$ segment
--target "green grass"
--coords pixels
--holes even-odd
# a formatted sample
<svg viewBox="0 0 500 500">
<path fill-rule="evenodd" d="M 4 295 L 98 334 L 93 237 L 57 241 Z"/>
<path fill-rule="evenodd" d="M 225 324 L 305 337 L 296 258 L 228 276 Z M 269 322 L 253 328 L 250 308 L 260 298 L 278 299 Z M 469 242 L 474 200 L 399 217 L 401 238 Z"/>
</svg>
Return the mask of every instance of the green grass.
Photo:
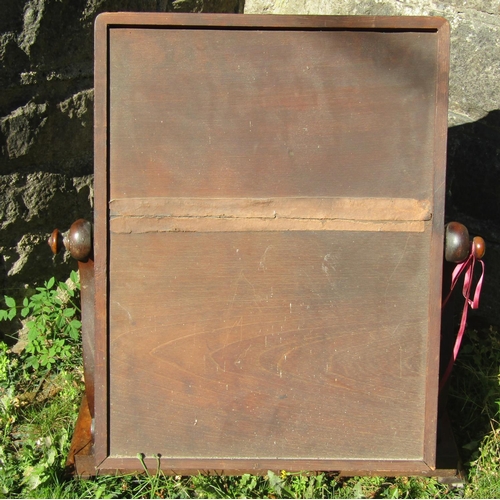
<svg viewBox="0 0 500 500">
<path fill-rule="evenodd" d="M 468 483 L 465 488 L 465 496 L 479 498 L 500 498 L 500 337 L 497 329 L 493 327 L 468 331 L 460 354 L 452 381 L 452 390 L 449 405 L 449 411 L 452 421 L 456 439 L 460 446 L 462 458 L 467 467 Z"/>
<path fill-rule="evenodd" d="M 64 466 L 83 389 L 80 348 L 72 343 L 72 336 L 68 335 L 62 348 L 55 354 L 62 359 L 42 365 L 27 364 L 25 359 L 33 353 L 14 353 L 5 343 L 0 343 L 0 497 L 11 498 L 303 498 L 500 498 L 500 338 L 495 327 L 469 329 L 451 380 L 449 407 L 453 427 L 467 475 L 467 482 L 463 488 L 454 488 L 429 478 L 413 477 L 388 478 L 372 477 L 340 478 L 333 474 L 296 474 L 283 471 L 280 475 L 270 472 L 265 476 L 210 476 L 172 477 L 150 471 L 139 475 L 101 476 L 90 479 L 69 478 L 65 476 Z M 51 332 L 36 338 L 44 353 L 51 352 Z M 78 320 L 78 309 L 71 305 L 72 314 L 66 313 L 67 321 Z"/>
</svg>

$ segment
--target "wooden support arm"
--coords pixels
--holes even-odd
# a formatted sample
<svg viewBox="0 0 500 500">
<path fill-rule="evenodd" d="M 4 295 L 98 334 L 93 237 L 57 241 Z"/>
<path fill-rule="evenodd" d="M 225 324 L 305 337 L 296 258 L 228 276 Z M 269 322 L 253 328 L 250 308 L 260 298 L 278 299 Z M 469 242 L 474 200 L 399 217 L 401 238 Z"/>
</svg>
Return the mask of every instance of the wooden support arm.
<svg viewBox="0 0 500 500">
<path fill-rule="evenodd" d="M 90 413 L 94 418 L 94 367 L 95 349 L 94 326 L 94 272 L 93 249 L 92 224 L 84 219 L 80 219 L 74 222 L 67 233 L 63 235 L 57 228 L 53 231 L 48 241 L 54 255 L 64 248 L 70 252 L 71 256 L 77 260 L 79 269 L 81 290 L 82 343 L 83 347 L 83 359 L 86 396 Z"/>
</svg>

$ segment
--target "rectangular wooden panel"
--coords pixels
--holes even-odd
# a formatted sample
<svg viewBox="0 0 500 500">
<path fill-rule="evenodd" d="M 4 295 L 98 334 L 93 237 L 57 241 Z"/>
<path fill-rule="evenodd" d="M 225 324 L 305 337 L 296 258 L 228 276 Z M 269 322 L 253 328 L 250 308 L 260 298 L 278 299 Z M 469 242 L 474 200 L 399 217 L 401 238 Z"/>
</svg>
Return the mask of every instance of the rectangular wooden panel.
<svg viewBox="0 0 500 500">
<path fill-rule="evenodd" d="M 166 456 L 218 458 L 255 456 L 262 458 L 298 458 L 422 459 L 423 450 L 427 297 L 420 291 L 428 288 L 425 264 L 429 239 L 402 233 L 344 233 L 340 232 L 177 234 L 113 235 L 111 242 L 110 336 L 111 404 L 111 455 L 134 456 L 138 451 Z M 374 253 L 374 246 L 387 249 Z"/>
<path fill-rule="evenodd" d="M 428 198 L 432 190 L 434 133 L 437 33 L 392 33 L 348 31 L 136 29 L 110 29 L 110 162 L 110 197 L 117 198 L 164 196 L 272 197 L 281 196 L 350 196 Z"/>
<path fill-rule="evenodd" d="M 99 17 L 96 30 L 96 288 L 96 456 L 101 470 L 135 470 L 138 452 L 150 457 L 161 455 L 164 470 L 261 471 L 267 468 L 423 472 L 432 470 L 435 462 L 440 291 L 442 254 L 447 77 L 447 25 L 443 20 L 427 18 L 212 16 L 110 14 Z"/>
</svg>

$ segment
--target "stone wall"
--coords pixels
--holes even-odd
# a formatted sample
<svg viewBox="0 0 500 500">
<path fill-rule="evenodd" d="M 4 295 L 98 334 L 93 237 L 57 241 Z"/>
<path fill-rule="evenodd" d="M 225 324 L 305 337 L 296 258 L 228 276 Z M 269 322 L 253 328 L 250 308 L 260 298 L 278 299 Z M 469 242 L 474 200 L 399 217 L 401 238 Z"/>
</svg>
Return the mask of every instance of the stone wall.
<svg viewBox="0 0 500 500">
<path fill-rule="evenodd" d="M 244 13 L 263 14 L 383 15 L 420 15 L 441 16 L 449 21 L 451 28 L 451 53 L 446 215 L 448 220 L 456 220 L 467 225 L 471 233 L 483 235 L 487 242 L 487 252 L 485 258 L 486 274 L 480 308 L 474 315 L 478 321 L 485 321 L 500 325 L 500 0 L 301 0 L 246 0 Z"/>
<path fill-rule="evenodd" d="M 103 11 L 153 11 L 242 12 L 244 0 L 2 0 L 0 20 L 0 194 L 0 292 L 17 296 L 26 284 L 36 284 L 53 275 L 64 279 L 75 263 L 60 256 L 52 258 L 45 241 L 53 227 L 65 230 L 79 217 L 92 218 L 93 124 L 93 25 L 96 15 Z M 480 313 L 485 320 L 500 325 L 500 202 L 500 137 L 500 0 L 417 0 L 407 3 L 395 0 L 246 0 L 245 13 L 412 15 L 439 15 L 448 18 L 452 28 L 452 58 L 450 84 L 450 113 L 447 217 L 466 222 L 471 232 L 485 235 L 488 244 L 486 281 Z"/>
</svg>

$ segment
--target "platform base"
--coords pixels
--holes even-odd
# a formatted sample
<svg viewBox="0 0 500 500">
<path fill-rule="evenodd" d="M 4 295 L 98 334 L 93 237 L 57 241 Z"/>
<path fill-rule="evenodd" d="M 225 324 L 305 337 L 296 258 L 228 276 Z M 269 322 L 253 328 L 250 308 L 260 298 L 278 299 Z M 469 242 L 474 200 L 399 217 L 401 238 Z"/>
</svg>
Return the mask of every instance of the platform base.
<svg viewBox="0 0 500 500">
<path fill-rule="evenodd" d="M 97 472 L 93 451 L 91 428 L 92 420 L 89 410 L 86 397 L 84 395 L 81 405 L 66 465 L 66 471 L 68 475 L 75 475 L 85 478 L 95 476 Z M 438 426 L 437 451 L 437 465 L 436 469 L 426 474 L 422 474 L 422 471 L 415 471 L 414 475 L 432 477 L 437 477 L 443 483 L 459 486 L 465 484 L 465 474 L 458 455 L 458 451 L 453 436 L 449 419 L 446 414 L 439 419 Z M 384 476 L 391 477 L 404 475 L 402 473 L 388 470 L 338 470 L 339 477 L 360 476 Z M 111 474 L 121 472 L 132 472 L 130 471 L 117 471 L 99 470 L 103 474 Z M 411 473 L 405 472 L 404 476 L 411 476 Z"/>
</svg>

